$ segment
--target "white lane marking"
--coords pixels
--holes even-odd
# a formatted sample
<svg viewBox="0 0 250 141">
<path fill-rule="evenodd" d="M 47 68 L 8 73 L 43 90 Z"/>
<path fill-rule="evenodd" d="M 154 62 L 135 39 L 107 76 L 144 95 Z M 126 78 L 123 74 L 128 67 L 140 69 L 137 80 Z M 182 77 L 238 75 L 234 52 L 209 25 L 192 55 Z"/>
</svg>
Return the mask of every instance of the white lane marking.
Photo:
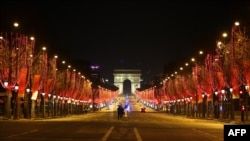
<svg viewBox="0 0 250 141">
<path fill-rule="evenodd" d="M 142 139 L 137 129 L 138 128 L 134 128 L 134 130 L 137 141 L 142 141 Z"/>
<path fill-rule="evenodd" d="M 106 141 L 114 128 L 114 126 L 112 126 L 106 133 L 101 140 L 102 141 Z"/>
<path fill-rule="evenodd" d="M 32 130 L 25 132 L 15 134 L 8 136 L 9 138 L 14 137 L 20 135 L 27 134 L 31 133 L 38 132 L 38 129 L 33 129 L 35 130 Z"/>
<path fill-rule="evenodd" d="M 193 130 L 200 133 L 200 134 L 204 134 L 213 138 L 214 138 L 219 141 L 223 141 L 224 140 L 219 137 L 206 132 L 202 131 L 198 129 L 193 128 Z"/>
</svg>

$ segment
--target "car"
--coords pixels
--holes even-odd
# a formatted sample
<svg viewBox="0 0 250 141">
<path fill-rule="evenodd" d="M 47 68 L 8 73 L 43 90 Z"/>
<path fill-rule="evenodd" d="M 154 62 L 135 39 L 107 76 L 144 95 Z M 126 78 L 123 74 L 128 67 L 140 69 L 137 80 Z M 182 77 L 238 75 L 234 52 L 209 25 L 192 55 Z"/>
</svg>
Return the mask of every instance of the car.
<svg viewBox="0 0 250 141">
<path fill-rule="evenodd" d="M 141 108 L 141 113 L 145 113 L 146 112 L 146 108 L 144 107 Z"/>
</svg>

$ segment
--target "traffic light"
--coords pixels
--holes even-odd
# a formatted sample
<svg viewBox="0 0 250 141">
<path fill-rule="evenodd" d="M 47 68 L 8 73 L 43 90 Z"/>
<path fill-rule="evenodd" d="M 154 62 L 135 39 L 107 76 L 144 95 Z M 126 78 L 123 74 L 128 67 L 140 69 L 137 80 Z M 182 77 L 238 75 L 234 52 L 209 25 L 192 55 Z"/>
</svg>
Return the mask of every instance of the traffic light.
<svg viewBox="0 0 250 141">
<path fill-rule="evenodd" d="M 241 105 L 241 111 L 245 111 L 246 109 L 245 105 Z"/>
</svg>

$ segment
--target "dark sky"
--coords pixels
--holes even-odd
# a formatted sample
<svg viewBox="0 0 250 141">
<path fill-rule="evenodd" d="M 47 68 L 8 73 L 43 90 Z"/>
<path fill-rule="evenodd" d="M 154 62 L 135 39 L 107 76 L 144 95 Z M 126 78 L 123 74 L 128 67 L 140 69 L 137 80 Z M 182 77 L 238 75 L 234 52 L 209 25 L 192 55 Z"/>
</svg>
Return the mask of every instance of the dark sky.
<svg viewBox="0 0 250 141">
<path fill-rule="evenodd" d="M 82 2 L 59 2 L 24 2 L 18 1 L 6 0 L 0 6 L 1 12 L 0 23 L 1 31 L 7 30 L 11 25 L 13 21 L 19 21 L 22 32 L 36 36 L 37 48 L 44 45 L 48 47 L 49 52 L 59 54 L 59 58 L 72 61 L 89 61 L 94 65 L 99 65 L 102 77 L 112 79 L 112 74 L 114 69 L 142 69 L 142 78 L 147 81 L 156 75 L 163 72 L 164 65 L 181 62 L 185 62 L 200 50 L 210 51 L 214 49 L 216 40 L 221 36 L 222 32 L 226 31 L 230 32 L 231 25 L 237 20 L 246 25 L 249 24 L 249 6 L 246 1 L 241 0 L 225 1 L 218 1 L 210 0 L 204 1 L 190 0 L 186 2 L 182 0 L 148 1 L 139 1 L 135 0 L 129 1 L 104 1 L 86 0 Z"/>
</svg>

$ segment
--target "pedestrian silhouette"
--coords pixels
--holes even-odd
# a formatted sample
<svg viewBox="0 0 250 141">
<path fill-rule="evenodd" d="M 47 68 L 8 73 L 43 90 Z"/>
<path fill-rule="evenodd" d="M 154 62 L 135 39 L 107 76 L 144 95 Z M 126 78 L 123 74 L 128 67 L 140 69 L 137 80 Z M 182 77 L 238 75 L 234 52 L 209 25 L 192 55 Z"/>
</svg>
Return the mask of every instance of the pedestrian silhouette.
<svg viewBox="0 0 250 141">
<path fill-rule="evenodd" d="M 121 119 L 124 113 L 124 109 L 120 104 L 117 109 L 118 115 L 118 120 Z"/>
</svg>

